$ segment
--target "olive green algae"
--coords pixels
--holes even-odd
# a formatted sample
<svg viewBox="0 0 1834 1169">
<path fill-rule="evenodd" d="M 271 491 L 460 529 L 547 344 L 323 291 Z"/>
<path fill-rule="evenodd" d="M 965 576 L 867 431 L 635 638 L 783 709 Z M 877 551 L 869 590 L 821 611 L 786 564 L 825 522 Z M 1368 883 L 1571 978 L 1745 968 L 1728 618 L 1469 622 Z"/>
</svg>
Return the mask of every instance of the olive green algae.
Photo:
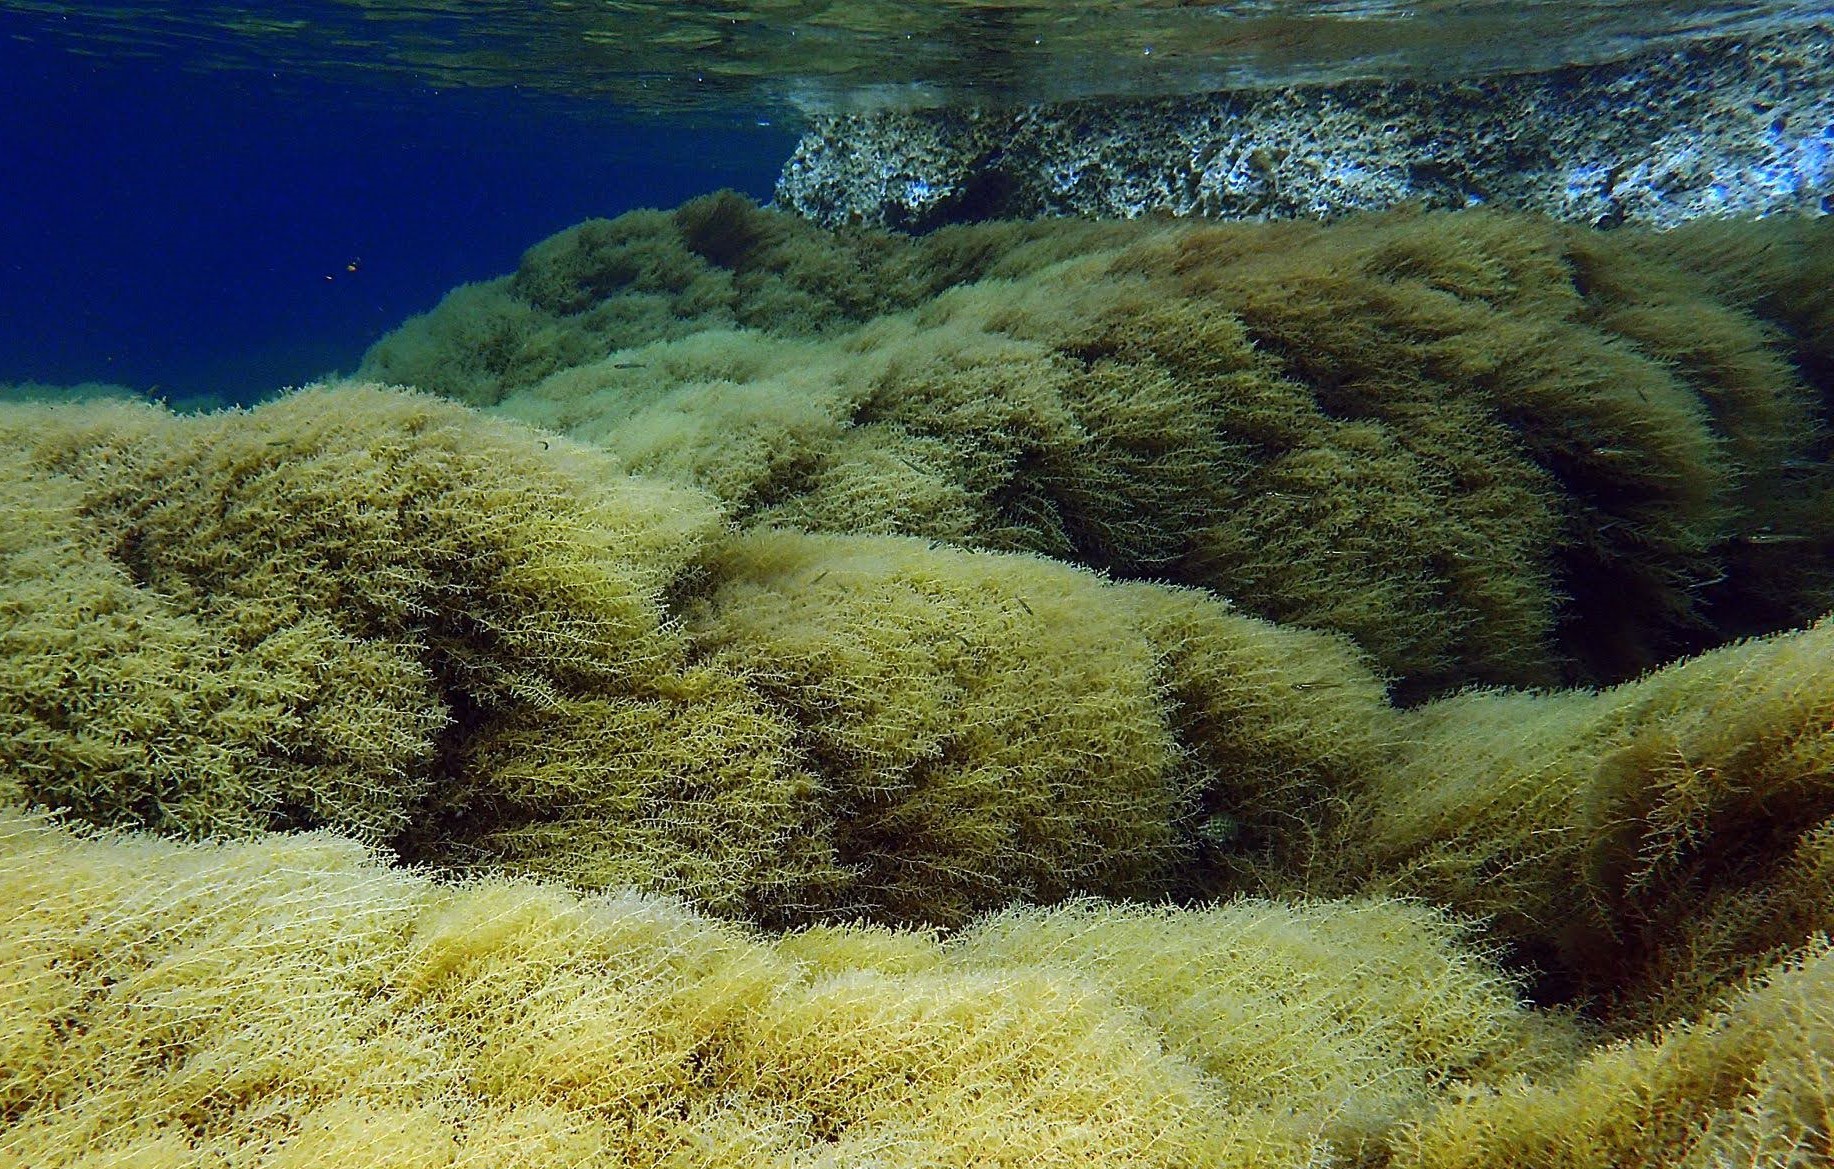
<svg viewBox="0 0 1834 1169">
<path fill-rule="evenodd" d="M 1826 227 L 1812 223 L 1603 235 L 1520 216 L 1399 214 L 1332 225 L 1008 224 L 904 237 L 834 234 L 722 197 L 577 228 L 533 249 L 515 276 L 462 290 L 376 347 L 360 381 L 312 387 L 251 409 L 189 416 L 118 399 L 0 406 L 0 803 L 0 1002 L 0 1156 L 35 1165 L 909 1165 L 1395 1166 L 1811 1164 L 1826 1154 L 1834 1053 L 1834 629 L 1828 596 Z"/>
</svg>

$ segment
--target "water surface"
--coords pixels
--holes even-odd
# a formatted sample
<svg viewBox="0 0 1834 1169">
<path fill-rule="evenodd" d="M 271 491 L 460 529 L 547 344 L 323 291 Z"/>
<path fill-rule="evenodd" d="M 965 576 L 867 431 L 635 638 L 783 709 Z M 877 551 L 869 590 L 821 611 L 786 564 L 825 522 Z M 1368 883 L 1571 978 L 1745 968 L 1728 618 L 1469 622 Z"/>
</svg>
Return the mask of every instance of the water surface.
<svg viewBox="0 0 1834 1169">
<path fill-rule="evenodd" d="M 10 0 L 0 7 L 55 18 L 54 35 L 96 53 L 157 55 L 180 50 L 206 68 L 298 71 L 343 77 L 400 73 L 440 86 L 522 87 L 611 99 L 631 108 L 671 116 L 720 110 L 818 109 L 922 105 L 961 100 L 1040 100 L 1123 94 L 1162 94 L 1362 77 L 1449 77 L 1595 61 L 1688 37 L 1752 31 L 1826 16 L 1826 6 L 1809 0 L 1233 0 L 1199 4 L 1181 0 L 732 0 L 719 4 L 618 0 L 331 0 L 307 4 L 153 2 L 109 5 Z"/>
</svg>

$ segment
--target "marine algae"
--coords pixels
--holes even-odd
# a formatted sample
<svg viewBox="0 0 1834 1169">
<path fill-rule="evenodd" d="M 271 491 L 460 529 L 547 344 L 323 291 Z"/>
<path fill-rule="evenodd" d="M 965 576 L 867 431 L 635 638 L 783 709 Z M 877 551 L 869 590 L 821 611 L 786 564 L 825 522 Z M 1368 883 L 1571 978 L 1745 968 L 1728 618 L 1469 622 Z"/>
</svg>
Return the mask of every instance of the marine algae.
<svg viewBox="0 0 1834 1169">
<path fill-rule="evenodd" d="M 0 802 L 0 995 L 0 1160 L 16 1164 L 1418 1166 L 1810 1165 L 1829 1157 L 1834 852 L 1834 617 L 1826 618 L 1825 346 L 1809 229 L 1596 235 L 1517 217 L 1392 215 L 1328 226 L 1000 225 L 909 239 L 814 229 L 722 196 L 568 232 L 378 347 L 371 362 L 474 405 L 358 382 L 310 388 L 250 410 L 189 417 L 126 401 L 0 406 Z"/>
<path fill-rule="evenodd" d="M 0 1151 L 17 1163 L 252 1164 L 378 1165 L 777 1164 L 1271 1166 L 1320 1164 L 1330 1140 L 1378 1143 L 1385 1124 L 1469 1081 L 1497 1085 L 1560 1049 L 1454 924 L 1426 907 L 1384 900 L 1295 906 L 1249 901 L 1190 914 L 1093 905 L 1007 912 L 948 942 L 911 936 L 913 959 L 887 969 L 857 932 L 800 935 L 773 938 L 699 916 L 673 901 L 623 892 L 588 898 L 537 885 L 496 881 L 450 886 L 380 864 L 361 846 L 323 834 L 272 835 L 242 844 L 182 845 L 140 837 L 83 838 L 28 816 L 0 819 L 0 897 L 27 910 L 0 922 L 8 995 Z M 1376 943 L 1366 966 L 1338 961 L 1340 938 Z M 1167 964 L 1148 970 L 1126 955 L 1163 945 Z"/>
<path fill-rule="evenodd" d="M 1410 698 L 1469 684 L 1612 683 L 1732 637 L 1801 623 L 1834 605 L 1825 471 L 1813 344 L 1793 345 L 1753 313 L 1764 271 L 1729 289 L 1682 263 L 1683 243 L 1499 213 L 1395 213 L 1330 224 L 995 224 L 953 228 L 914 240 L 855 231 L 831 235 L 726 194 L 573 229 L 531 250 L 514 276 L 468 288 L 375 346 L 364 374 L 457 397 L 612 449 L 637 470 L 706 487 L 746 518 L 822 531 L 899 533 L 990 549 L 1033 551 L 1127 576 L 1209 587 L 1270 620 L 1349 633 Z"/>
</svg>

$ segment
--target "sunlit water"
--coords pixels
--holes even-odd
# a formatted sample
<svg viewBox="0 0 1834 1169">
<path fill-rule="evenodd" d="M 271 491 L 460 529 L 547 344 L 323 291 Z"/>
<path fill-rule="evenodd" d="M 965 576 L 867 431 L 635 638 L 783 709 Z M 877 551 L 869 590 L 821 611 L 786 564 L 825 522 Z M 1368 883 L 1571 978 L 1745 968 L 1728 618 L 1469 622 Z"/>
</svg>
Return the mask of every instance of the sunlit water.
<svg viewBox="0 0 1834 1169">
<path fill-rule="evenodd" d="M 1447 77 L 1595 61 L 1675 39 L 1777 26 L 1826 14 L 1826 5 L 1808 0 L 1229 0 L 1217 4 L 1176 0 L 942 0 L 738 0 L 716 5 L 627 0 L 339 0 L 310 4 L 159 2 L 107 5 L 11 0 L 0 8 L 55 17 L 58 35 L 100 53 L 157 55 L 177 50 L 204 67 L 299 70 L 346 77 L 399 72 L 441 86 L 531 86 L 558 93 L 598 96 L 651 112 L 912 105 L 967 99 L 1036 100 L 1119 94 L 1185 93 L 1217 88 L 1379 76 Z"/>
</svg>

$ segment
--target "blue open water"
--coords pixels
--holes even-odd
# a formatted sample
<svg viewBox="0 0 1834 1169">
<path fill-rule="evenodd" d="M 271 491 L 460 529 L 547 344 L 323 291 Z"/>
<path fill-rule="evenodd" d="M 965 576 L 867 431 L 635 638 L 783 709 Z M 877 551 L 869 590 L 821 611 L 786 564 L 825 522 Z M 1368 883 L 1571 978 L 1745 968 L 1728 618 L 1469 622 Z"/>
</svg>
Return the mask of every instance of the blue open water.
<svg viewBox="0 0 1834 1169">
<path fill-rule="evenodd" d="M 668 205 L 725 185 L 767 199 L 794 131 L 735 117 L 724 128 L 645 121 L 591 99 L 531 95 L 513 90 L 439 90 L 400 76 L 347 85 L 306 75 L 204 70 L 173 54 L 157 60 L 83 55 L 39 36 L 41 21 L 0 11 L 0 383 L 112 381 L 163 397 L 244 400 L 355 365 L 368 343 L 460 282 L 508 271 L 526 246 L 586 217 Z"/>
</svg>

